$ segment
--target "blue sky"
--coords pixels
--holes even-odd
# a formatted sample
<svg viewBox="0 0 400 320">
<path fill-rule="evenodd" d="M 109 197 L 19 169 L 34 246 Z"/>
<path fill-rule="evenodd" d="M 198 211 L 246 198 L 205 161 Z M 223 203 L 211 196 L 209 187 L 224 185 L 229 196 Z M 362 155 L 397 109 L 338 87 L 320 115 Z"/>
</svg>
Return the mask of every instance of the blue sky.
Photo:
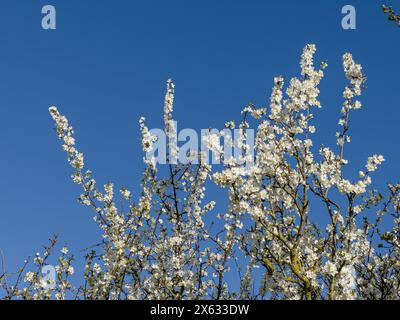
<svg viewBox="0 0 400 320">
<path fill-rule="evenodd" d="M 188 127 L 197 129 L 222 126 L 225 121 L 237 117 L 244 106 L 250 102 L 260 106 L 267 105 L 275 75 L 282 75 L 286 78 L 299 75 L 299 54 L 306 43 L 315 43 L 318 48 L 317 59 L 328 60 L 329 66 L 320 88 L 323 108 L 316 113 L 317 136 L 316 143 L 334 146 L 343 88 L 346 84 L 341 65 L 342 53 L 351 52 L 363 66 L 368 79 L 368 87 L 362 98 L 364 109 L 353 114 L 351 152 L 346 155 L 351 162 L 350 169 L 358 171 L 370 154 L 384 154 L 387 160 L 375 176 L 378 186 L 384 186 L 386 182 L 399 180 L 400 152 L 398 146 L 400 51 L 400 29 L 387 21 L 380 8 L 381 1 L 350 0 L 346 1 L 299 0 L 272 1 L 250 0 L 231 1 L 223 0 L 184 1 L 72 0 L 65 1 L 2 0 L 0 4 L 0 120 L 1 216 L 0 246 L 6 257 L 8 270 L 14 270 L 28 256 L 36 252 L 53 233 L 60 233 L 62 243 L 68 243 L 74 253 L 97 242 L 99 234 L 90 211 L 78 204 L 79 189 L 69 179 L 71 171 L 53 131 L 53 124 L 47 112 L 49 105 L 55 105 L 67 116 L 74 127 L 79 148 L 85 153 L 87 166 L 101 183 L 111 180 L 120 186 L 126 184 L 136 195 L 142 166 L 138 119 L 145 115 L 150 127 L 161 127 L 165 81 L 171 77 L 176 83 L 175 117 L 180 128 Z M 47 4 L 55 5 L 57 12 L 57 31 L 44 31 L 41 27 L 41 7 Z M 357 30 L 341 29 L 341 8 L 348 3 L 354 5 L 357 11 Z"/>
</svg>

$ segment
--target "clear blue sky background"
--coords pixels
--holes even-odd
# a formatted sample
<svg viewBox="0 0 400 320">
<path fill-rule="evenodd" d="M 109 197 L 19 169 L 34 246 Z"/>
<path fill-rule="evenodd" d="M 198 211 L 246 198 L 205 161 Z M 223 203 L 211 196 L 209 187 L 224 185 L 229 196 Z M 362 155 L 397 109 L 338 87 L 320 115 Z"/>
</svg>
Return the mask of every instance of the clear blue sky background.
<svg viewBox="0 0 400 320">
<path fill-rule="evenodd" d="M 15 269 L 28 256 L 36 252 L 52 233 L 60 233 L 62 243 L 68 243 L 75 254 L 100 239 L 97 227 L 92 220 L 92 212 L 79 205 L 76 199 L 81 191 L 69 179 L 71 171 L 53 131 L 53 123 L 47 112 L 49 105 L 57 105 L 62 113 L 66 114 L 75 128 L 79 148 L 85 153 L 87 167 L 92 169 L 100 183 L 112 180 L 119 186 L 126 185 L 136 194 L 142 166 L 138 122 L 142 115 L 146 116 L 150 127 L 161 127 L 166 78 L 172 77 L 176 84 L 176 118 L 180 127 L 202 128 L 221 127 L 225 121 L 238 116 L 241 109 L 249 102 L 262 106 L 268 103 L 274 76 L 282 75 L 287 78 L 299 74 L 298 58 L 305 43 L 315 43 L 318 48 L 317 59 L 328 60 L 329 66 L 321 86 L 321 101 L 324 107 L 316 113 L 317 143 L 335 146 L 335 133 L 342 101 L 341 95 L 346 82 L 343 75 L 341 57 L 344 52 L 351 52 L 363 66 L 368 77 L 368 89 L 362 97 L 364 108 L 353 114 L 351 153 L 346 155 L 356 173 L 364 165 L 366 157 L 374 153 L 383 154 L 387 160 L 375 177 L 380 187 L 390 180 L 399 180 L 400 151 L 398 147 L 400 52 L 400 29 L 387 21 L 380 8 L 381 1 L 367 0 L 335 0 L 235 1 L 219 0 L 187 1 L 69 0 L 51 1 L 23 0 L 1 0 L 0 5 L 0 168 L 1 172 L 0 195 L 0 248 L 5 252 L 8 270 Z M 41 27 L 41 7 L 46 4 L 55 5 L 57 10 L 57 31 L 44 31 Z M 342 30 L 341 25 L 341 8 L 347 4 L 355 5 L 357 12 L 357 30 Z M 400 2 L 395 0 L 394 5 L 400 9 Z"/>
</svg>

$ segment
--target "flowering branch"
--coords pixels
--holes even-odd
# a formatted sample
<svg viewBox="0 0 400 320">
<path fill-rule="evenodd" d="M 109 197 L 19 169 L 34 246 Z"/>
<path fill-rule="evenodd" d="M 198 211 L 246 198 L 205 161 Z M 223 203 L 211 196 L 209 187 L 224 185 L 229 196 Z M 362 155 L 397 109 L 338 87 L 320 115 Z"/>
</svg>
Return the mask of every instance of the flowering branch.
<svg viewBox="0 0 400 320">
<path fill-rule="evenodd" d="M 393 10 L 392 6 L 387 7 L 386 5 L 382 5 L 382 9 L 385 14 L 388 14 L 388 19 L 389 21 L 393 21 L 397 22 L 397 23 L 400 28 L 400 15 L 396 14 L 397 13 Z"/>
<path fill-rule="evenodd" d="M 249 105 L 242 112 L 242 118 L 237 127 L 234 120 L 226 122 L 225 129 L 238 131 L 234 140 L 224 131 L 209 134 L 204 140 L 220 162 L 220 166 L 209 166 L 202 152 L 192 153 L 184 164 L 176 157 L 181 151 L 176 142 L 177 129 L 173 116 L 175 85 L 168 79 L 164 107 L 164 132 L 168 140 L 166 165 L 159 164 L 153 154 L 162 141 L 147 127 L 145 117 L 139 121 L 144 157 L 144 169 L 137 197 L 126 187 L 119 188 L 119 195 L 110 181 L 100 189 L 90 170 L 85 169 L 83 154 L 76 148 L 73 129 L 66 118 L 54 106 L 49 109 L 72 171 L 72 181 L 81 188 L 80 203 L 93 211 L 93 218 L 102 232 L 102 241 L 87 250 L 83 284 L 75 289 L 68 282 L 74 271 L 68 249 L 62 249 L 53 283 L 44 282 L 37 272 L 26 272 L 28 261 L 20 271 L 14 286 L 9 285 L 10 275 L 4 270 L 0 276 L 0 288 L 6 291 L 5 299 L 173 299 L 400 299 L 400 185 L 389 184 L 386 196 L 373 188 L 372 176 L 385 159 L 380 155 L 370 156 L 355 182 L 345 177 L 344 168 L 349 163 L 350 149 L 344 146 L 350 144 L 350 113 L 363 107 L 359 99 L 366 79 L 361 67 L 348 52 L 343 57 L 344 74 L 349 83 L 343 91 L 344 101 L 339 122 L 341 129 L 336 135 L 338 150 L 323 146 L 316 150 L 312 138 L 317 131 L 313 123 L 314 115 L 322 105 L 319 99 L 319 86 L 328 65 L 323 62 L 317 68 L 314 62 L 315 45 L 306 45 L 300 58 L 301 76 L 291 78 L 286 88 L 283 76 L 275 77 L 268 109 Z M 226 191 L 227 208 L 217 207 L 215 201 L 205 201 L 211 183 Z M 55 238 L 42 254 L 35 255 L 34 265 L 43 268 L 55 245 Z M 229 146 L 235 145 L 239 151 L 237 157 L 225 157 L 220 138 Z M 231 271 L 239 276 L 240 288 L 234 290 Z M 246 132 L 251 126 L 255 128 L 254 146 Z M 384 228 L 383 219 L 391 221 L 391 228 Z M 249 150 L 254 147 L 254 158 L 249 161 Z M 123 205 L 117 207 L 119 197 Z"/>
</svg>

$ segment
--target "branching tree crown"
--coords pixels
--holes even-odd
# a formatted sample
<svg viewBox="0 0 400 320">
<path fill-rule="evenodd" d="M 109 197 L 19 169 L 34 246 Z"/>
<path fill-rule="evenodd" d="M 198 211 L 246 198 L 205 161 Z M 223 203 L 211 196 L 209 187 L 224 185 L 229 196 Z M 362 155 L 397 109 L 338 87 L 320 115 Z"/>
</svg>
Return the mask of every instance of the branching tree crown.
<svg viewBox="0 0 400 320">
<path fill-rule="evenodd" d="M 301 75 L 291 79 L 286 87 L 283 77 L 275 77 L 269 108 L 246 107 L 238 124 L 231 120 L 226 123 L 226 128 L 237 128 L 241 134 L 237 141 L 246 156 L 247 143 L 244 131 L 251 126 L 256 129 L 254 161 L 251 166 L 244 165 L 243 159 L 224 158 L 215 142 L 222 137 L 217 133 L 210 146 L 221 159 L 222 166 L 215 167 L 201 161 L 160 166 L 152 159 L 145 158 L 139 198 L 135 199 L 129 188 L 121 187 L 117 193 L 114 183 L 98 186 L 92 172 L 85 167 L 84 155 L 77 149 L 73 129 L 66 118 L 53 106 L 49 110 L 56 126 L 56 131 L 73 172 L 71 180 L 81 188 L 80 203 L 90 209 L 103 235 L 99 243 L 87 252 L 82 285 L 76 288 L 71 285 L 70 278 L 74 274 L 73 259 L 66 247 L 61 250 L 54 279 L 43 279 L 41 272 L 55 246 L 56 239 L 33 259 L 33 267 L 28 260 L 14 276 L 3 270 L 0 279 L 0 288 L 7 299 L 237 299 L 400 299 L 400 184 L 389 184 L 387 192 L 378 192 L 373 186 L 372 176 L 385 159 L 380 155 L 371 155 L 358 173 L 359 178 L 354 181 L 347 178 L 344 172 L 350 157 L 350 118 L 363 107 L 359 99 L 366 80 L 361 67 L 348 52 L 343 57 L 343 69 L 348 82 L 343 93 L 344 100 L 338 121 L 337 144 L 334 148 L 323 146 L 316 150 L 312 138 L 317 132 L 312 120 L 321 106 L 318 87 L 324 75 L 327 64 L 322 62 L 318 68 L 314 64 L 315 45 L 306 45 L 300 59 Z M 174 131 L 173 110 L 175 90 L 173 82 L 168 80 L 164 111 L 165 131 L 169 136 Z M 229 205 L 220 214 L 214 201 L 206 202 L 207 183 L 213 183 L 227 191 Z M 156 140 L 141 117 L 140 124 L 143 150 L 146 154 L 153 149 Z M 384 230 L 382 224 L 383 219 L 391 220 L 391 228 Z M 309 213 L 313 211 L 321 218 L 314 221 Z M 178 152 L 177 148 L 169 148 L 169 154 Z M 234 289 L 238 281 L 241 288 Z"/>
</svg>

